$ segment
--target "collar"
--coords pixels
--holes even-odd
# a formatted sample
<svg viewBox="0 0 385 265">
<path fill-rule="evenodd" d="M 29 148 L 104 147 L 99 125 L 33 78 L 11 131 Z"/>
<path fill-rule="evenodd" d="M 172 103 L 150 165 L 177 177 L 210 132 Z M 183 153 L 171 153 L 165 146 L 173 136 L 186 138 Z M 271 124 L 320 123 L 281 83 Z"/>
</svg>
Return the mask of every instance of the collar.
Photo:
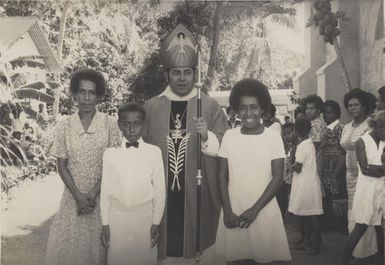
<svg viewBox="0 0 385 265">
<path fill-rule="evenodd" d="M 323 119 L 321 115 L 318 116 L 310 122 L 313 124 L 314 123 L 323 122 Z"/>
<path fill-rule="evenodd" d="M 234 123 L 238 121 L 242 121 L 238 118 L 235 118 Z M 227 117 L 227 121 L 232 122 L 234 121 L 232 121 L 228 118 Z"/>
<path fill-rule="evenodd" d="M 328 129 L 333 130 L 340 121 L 338 119 L 336 120 L 330 124 L 328 125 L 327 126 Z"/>
<path fill-rule="evenodd" d="M 126 143 L 128 143 L 127 139 L 123 136 L 121 147 L 122 148 L 126 149 Z M 137 142 L 139 143 L 138 149 L 139 148 L 143 145 L 144 141 L 143 141 L 142 137 L 140 137 Z"/>
<path fill-rule="evenodd" d="M 85 131 L 82 125 L 78 111 L 77 111 L 72 115 L 71 115 L 73 120 L 75 124 L 71 125 L 74 126 L 78 136 L 80 136 L 86 134 L 92 134 L 96 133 L 96 130 L 95 125 L 100 117 L 100 112 L 98 111 L 96 111 L 94 116 L 88 129 Z"/>
<path fill-rule="evenodd" d="M 194 87 L 190 93 L 182 97 L 181 97 L 177 95 L 171 90 L 170 86 L 167 86 L 163 93 L 160 94 L 159 97 L 164 96 L 168 98 L 169 100 L 174 101 L 187 101 L 194 97 L 197 93 L 196 89 Z"/>
</svg>

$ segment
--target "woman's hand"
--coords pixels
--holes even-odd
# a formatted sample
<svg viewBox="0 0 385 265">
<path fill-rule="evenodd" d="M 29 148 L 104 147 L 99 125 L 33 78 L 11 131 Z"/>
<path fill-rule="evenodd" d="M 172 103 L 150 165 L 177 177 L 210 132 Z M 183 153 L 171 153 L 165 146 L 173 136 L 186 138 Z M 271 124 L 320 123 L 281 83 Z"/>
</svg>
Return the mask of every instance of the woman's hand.
<svg viewBox="0 0 385 265">
<path fill-rule="evenodd" d="M 93 211 L 95 205 L 94 205 L 91 203 L 90 203 L 88 195 L 83 193 L 79 192 L 76 196 L 75 200 L 77 204 L 78 208 L 78 215 L 82 215 L 90 213 Z"/>
<path fill-rule="evenodd" d="M 151 227 L 151 232 L 150 230 L 151 236 L 151 248 L 152 248 L 158 243 L 160 235 L 160 225 L 154 225 L 154 223 Z"/>
<path fill-rule="evenodd" d="M 239 227 L 240 223 L 239 217 L 236 215 L 230 210 L 226 211 L 224 211 L 224 223 L 225 227 L 231 229 Z"/>
<path fill-rule="evenodd" d="M 89 205 L 92 209 L 91 212 L 93 211 L 96 205 L 96 199 L 98 195 L 94 190 L 91 190 L 87 195 L 87 200 L 88 198 Z"/>
<path fill-rule="evenodd" d="M 111 247 L 110 246 L 110 230 L 109 225 L 103 225 L 102 228 L 101 239 L 103 246 L 105 246 L 107 248 Z"/>
<path fill-rule="evenodd" d="M 258 214 L 259 211 L 255 210 L 254 208 L 250 208 L 240 215 L 240 228 L 248 228 L 251 224 L 256 218 Z"/>
</svg>

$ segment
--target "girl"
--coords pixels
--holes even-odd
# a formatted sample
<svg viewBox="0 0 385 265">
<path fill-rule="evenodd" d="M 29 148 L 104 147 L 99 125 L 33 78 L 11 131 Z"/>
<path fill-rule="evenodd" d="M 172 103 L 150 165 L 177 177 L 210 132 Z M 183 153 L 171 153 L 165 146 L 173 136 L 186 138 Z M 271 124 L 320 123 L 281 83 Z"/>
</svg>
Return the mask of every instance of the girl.
<svg viewBox="0 0 385 265">
<path fill-rule="evenodd" d="M 379 264 L 384 264 L 384 237 L 381 225 L 382 219 L 385 212 L 383 202 L 385 194 L 385 168 L 382 163 L 381 159 L 385 144 L 385 111 L 380 111 L 375 114 L 374 119 L 369 121 L 369 125 L 374 129 L 364 134 L 356 143 L 356 150 L 359 169 L 356 191 L 354 196 L 352 210 L 352 216 L 353 220 L 356 224 L 353 230 L 349 236 L 342 256 L 339 265 L 348 265 L 353 251 L 359 241 L 369 226 L 374 226 L 377 234 L 377 244 Z"/>
<path fill-rule="evenodd" d="M 303 119 L 297 119 L 295 123 L 295 130 L 296 134 L 299 139 L 299 145 L 297 146 L 295 164 L 291 167 L 294 173 L 289 203 L 289 212 L 299 216 L 305 216 L 306 232 L 305 247 L 309 248 L 309 254 L 313 255 L 318 254 L 321 242 L 319 215 L 323 214 L 321 185 L 319 177 L 317 172 L 315 147 L 309 137 L 310 132 L 312 127 L 310 121 Z"/>
<path fill-rule="evenodd" d="M 237 113 L 242 122 L 242 126 L 228 130 L 224 135 L 219 152 L 219 185 L 223 207 L 216 240 L 216 253 L 220 256 L 224 256 L 229 264 L 256 264 L 253 262 L 266 263 L 276 260 L 291 260 L 288 243 L 279 207 L 275 197 L 282 183 L 285 152 L 280 134 L 275 130 L 264 127 L 261 123 L 261 116 L 270 107 L 271 99 L 267 87 L 259 81 L 246 79 L 235 84 L 230 94 L 230 105 Z"/>
</svg>

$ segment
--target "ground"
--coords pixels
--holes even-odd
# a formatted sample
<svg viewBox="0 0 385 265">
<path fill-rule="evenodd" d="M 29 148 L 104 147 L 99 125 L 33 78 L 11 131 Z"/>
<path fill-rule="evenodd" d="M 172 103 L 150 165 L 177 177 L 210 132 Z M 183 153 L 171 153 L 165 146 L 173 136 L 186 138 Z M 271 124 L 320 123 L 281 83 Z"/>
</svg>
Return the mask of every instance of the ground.
<svg viewBox="0 0 385 265">
<path fill-rule="evenodd" d="M 44 264 L 45 251 L 52 217 L 56 210 L 63 190 L 63 185 L 60 179 L 57 175 L 50 175 L 43 179 L 24 183 L 11 193 L 11 198 L 8 204 L 3 203 L 1 221 L 2 228 L 1 249 L 1 265 L 40 265 Z M 346 239 L 346 235 L 336 232 L 323 232 L 324 243 L 318 256 L 307 256 L 303 252 L 291 249 L 292 257 L 292 265 L 331 265 L 335 264 L 337 258 L 341 253 L 343 245 Z M 297 236 L 296 227 L 293 223 L 293 219 L 289 219 L 286 225 L 290 246 Z M 363 265 L 374 265 L 374 262 L 369 260 L 353 263 Z M 281 265 L 289 263 L 278 262 L 273 265 Z"/>
</svg>

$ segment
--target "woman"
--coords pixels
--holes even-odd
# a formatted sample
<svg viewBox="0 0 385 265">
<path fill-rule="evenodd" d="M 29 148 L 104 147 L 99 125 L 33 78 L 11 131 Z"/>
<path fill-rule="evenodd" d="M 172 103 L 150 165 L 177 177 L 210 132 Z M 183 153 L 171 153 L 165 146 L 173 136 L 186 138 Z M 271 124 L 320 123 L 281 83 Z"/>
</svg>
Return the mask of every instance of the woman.
<svg viewBox="0 0 385 265">
<path fill-rule="evenodd" d="M 349 115 L 353 120 L 344 126 L 344 128 L 342 132 L 340 144 L 346 153 L 346 182 L 348 197 L 348 218 L 349 232 L 354 228 L 354 223 L 351 214 L 352 205 L 357 183 L 358 173 L 358 169 L 356 149 L 356 141 L 369 130 L 368 119 L 369 116 L 373 111 L 375 107 L 375 103 L 369 93 L 357 88 L 348 92 L 344 97 L 344 105 Z M 376 241 L 374 229 L 369 228 L 364 235 L 359 243 L 356 247 L 353 255 L 358 258 L 363 258 L 376 254 Z"/>
<path fill-rule="evenodd" d="M 341 136 L 343 128 L 343 124 L 339 120 L 341 113 L 340 105 L 335 100 L 328 100 L 323 103 L 322 110 L 324 121 L 326 122 L 327 126 L 326 132 L 320 146 L 319 166 L 320 175 L 325 193 L 324 202 L 324 209 L 326 214 L 327 220 L 330 224 L 334 223 L 332 200 L 346 198 L 347 194 L 346 190 L 345 169 L 345 152 L 340 145 Z"/>
<path fill-rule="evenodd" d="M 83 69 L 73 74 L 71 78 L 70 87 L 71 92 L 78 104 L 78 112 L 60 121 L 57 127 L 53 153 L 57 158 L 59 174 L 65 185 L 63 196 L 60 203 L 59 209 L 54 218 L 50 232 L 47 249 L 46 264 L 51 265 L 66 264 L 97 265 L 105 263 L 105 250 L 100 239 L 101 231 L 101 220 L 99 204 L 99 198 L 102 170 L 102 153 L 118 139 L 119 133 L 116 122 L 108 116 L 97 111 L 96 105 L 105 93 L 106 83 L 101 73 L 90 69 Z"/>
</svg>

